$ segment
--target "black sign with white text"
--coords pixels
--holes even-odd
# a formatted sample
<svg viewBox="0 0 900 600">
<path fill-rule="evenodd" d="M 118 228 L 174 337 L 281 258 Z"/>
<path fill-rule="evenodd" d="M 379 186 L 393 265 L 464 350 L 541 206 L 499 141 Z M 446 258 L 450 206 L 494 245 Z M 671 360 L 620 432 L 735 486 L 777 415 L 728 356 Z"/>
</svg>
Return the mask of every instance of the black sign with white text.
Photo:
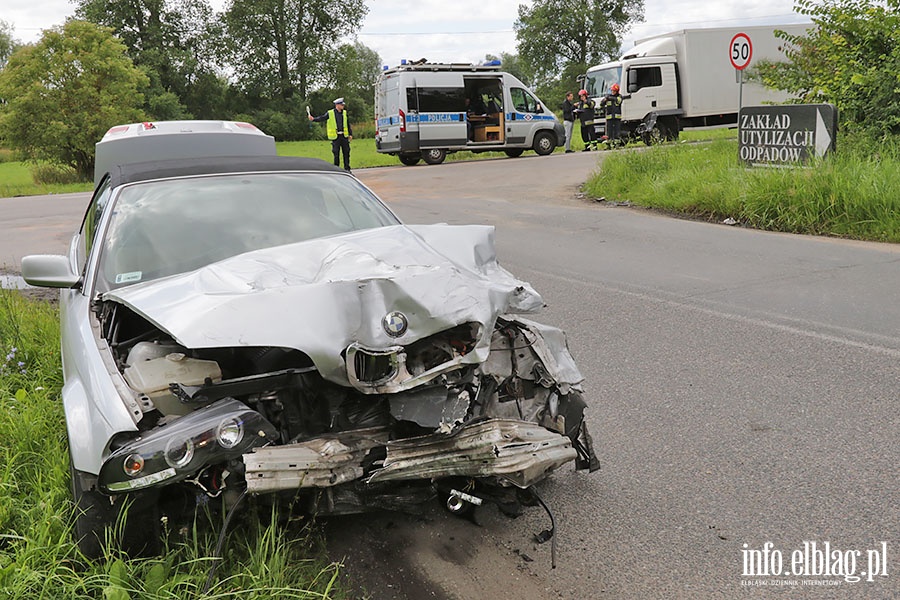
<svg viewBox="0 0 900 600">
<path fill-rule="evenodd" d="M 837 128 L 837 108 L 829 104 L 810 104 L 804 105 L 753 106 L 741 108 L 739 118 L 739 159 L 749 166 L 784 166 L 804 164 L 814 157 L 821 157 L 835 149 Z"/>
</svg>

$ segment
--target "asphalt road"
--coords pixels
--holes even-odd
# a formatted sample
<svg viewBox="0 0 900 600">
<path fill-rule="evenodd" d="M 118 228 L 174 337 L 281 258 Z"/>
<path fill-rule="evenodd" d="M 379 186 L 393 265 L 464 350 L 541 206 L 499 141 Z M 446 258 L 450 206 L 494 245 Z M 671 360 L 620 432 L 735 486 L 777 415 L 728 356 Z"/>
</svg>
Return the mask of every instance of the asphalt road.
<svg viewBox="0 0 900 600">
<path fill-rule="evenodd" d="M 633 208 L 613 207 L 576 196 L 578 186 L 596 166 L 597 154 L 576 154 L 354 171 L 360 179 L 383 197 L 407 222 L 494 223 L 501 263 L 541 291 L 549 307 L 537 319 L 566 328 L 571 349 L 583 372 L 590 405 L 588 418 L 603 469 L 591 475 L 566 471 L 556 473 L 538 489 L 557 517 L 557 569 L 550 569 L 550 547 L 531 542 L 531 534 L 547 528 L 547 517 L 538 507 L 511 521 L 489 508 L 480 509 L 478 527 L 437 512 L 420 519 L 348 519 L 335 527 L 334 536 L 375 598 L 700 598 L 900 598 L 900 482 L 900 409 L 900 247 L 770 233 L 670 218 Z M 0 200 L 0 262 L 15 267 L 23 253 L 65 251 L 64 229 L 78 226 L 85 196 Z M 801 569 L 829 543 L 830 570 L 863 578 L 807 575 L 744 575 L 746 558 L 769 543 L 766 563 Z"/>
</svg>

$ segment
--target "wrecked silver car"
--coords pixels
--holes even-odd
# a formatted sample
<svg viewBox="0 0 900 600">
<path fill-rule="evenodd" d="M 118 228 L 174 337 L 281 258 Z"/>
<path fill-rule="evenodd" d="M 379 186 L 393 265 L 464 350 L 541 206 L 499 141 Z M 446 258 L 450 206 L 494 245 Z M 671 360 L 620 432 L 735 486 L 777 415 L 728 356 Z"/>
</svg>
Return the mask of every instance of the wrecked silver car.
<svg viewBox="0 0 900 600">
<path fill-rule="evenodd" d="M 319 516 L 382 509 L 406 510 L 438 497 L 454 510 L 471 501 L 492 500 L 507 507 L 516 503 L 516 490 L 526 490 L 564 464 L 594 471 L 598 465 L 585 422 L 580 375 L 561 331 L 519 316 L 540 310 L 544 302 L 531 286 L 508 273 L 496 261 L 491 226 L 403 225 L 383 203 L 353 177 L 321 161 L 273 156 L 179 160 L 121 165 L 102 176 L 68 256 L 31 256 L 22 261 L 23 275 L 30 284 L 61 287 L 63 394 L 71 456 L 73 493 L 80 510 L 76 530 L 84 554 L 99 556 L 105 529 L 112 528 L 126 500 L 131 500 L 120 544 L 130 551 L 153 550 L 161 522 L 210 502 L 233 504 L 243 493 L 290 502 L 296 508 Z"/>
</svg>

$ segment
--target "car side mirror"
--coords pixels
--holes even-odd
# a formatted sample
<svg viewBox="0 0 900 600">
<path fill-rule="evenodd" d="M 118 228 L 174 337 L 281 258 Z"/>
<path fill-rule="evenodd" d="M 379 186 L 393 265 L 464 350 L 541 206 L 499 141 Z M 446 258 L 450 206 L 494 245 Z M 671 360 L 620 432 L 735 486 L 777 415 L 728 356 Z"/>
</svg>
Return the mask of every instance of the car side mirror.
<svg viewBox="0 0 900 600">
<path fill-rule="evenodd" d="M 22 258 L 21 269 L 24 280 L 30 285 L 39 287 L 60 288 L 73 288 L 80 284 L 82 277 L 73 271 L 68 258 L 62 255 L 30 255 Z"/>
<path fill-rule="evenodd" d="M 539 114 L 544 112 L 544 109 L 542 105 L 538 105 L 535 111 L 536 114 Z"/>
</svg>

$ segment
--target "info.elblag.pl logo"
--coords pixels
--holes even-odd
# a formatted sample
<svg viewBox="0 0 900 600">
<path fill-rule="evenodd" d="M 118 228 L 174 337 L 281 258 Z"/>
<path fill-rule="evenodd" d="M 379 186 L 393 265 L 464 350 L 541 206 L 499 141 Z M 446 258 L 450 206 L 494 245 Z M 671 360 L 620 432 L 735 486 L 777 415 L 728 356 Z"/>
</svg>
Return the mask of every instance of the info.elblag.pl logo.
<svg viewBox="0 0 900 600">
<path fill-rule="evenodd" d="M 888 544 L 884 541 L 875 543 L 875 547 L 863 550 L 838 548 L 829 542 L 804 541 L 801 547 L 790 550 L 779 549 L 771 542 L 765 542 L 761 548 L 755 549 L 744 543 L 742 553 L 742 577 L 747 578 L 762 578 L 767 577 L 796 578 L 796 580 L 780 580 L 778 585 L 838 585 L 842 582 L 855 583 L 862 581 L 873 582 L 888 576 Z M 744 585 L 770 585 L 775 584 L 764 579 L 756 579 L 752 581 L 744 581 Z"/>
</svg>

